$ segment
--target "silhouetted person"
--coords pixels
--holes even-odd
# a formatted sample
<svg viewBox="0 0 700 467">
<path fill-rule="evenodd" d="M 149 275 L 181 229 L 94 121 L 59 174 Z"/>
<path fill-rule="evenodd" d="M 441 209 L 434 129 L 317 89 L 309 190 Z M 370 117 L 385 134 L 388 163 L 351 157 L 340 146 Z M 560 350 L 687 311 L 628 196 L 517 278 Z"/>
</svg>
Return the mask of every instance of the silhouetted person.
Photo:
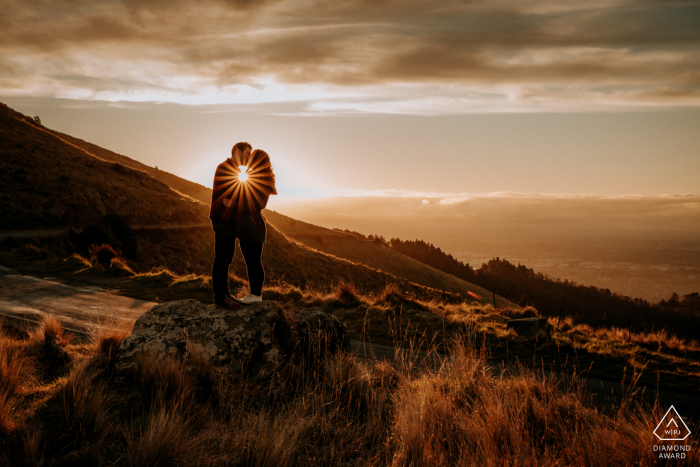
<svg viewBox="0 0 700 467">
<path fill-rule="evenodd" d="M 267 204 L 270 194 L 277 194 L 275 186 L 275 178 L 268 154 L 261 150 L 251 152 L 251 144 L 243 142 L 234 145 L 231 157 L 217 167 L 213 187 L 210 216 L 215 234 L 215 255 L 212 270 L 212 282 L 215 304 L 230 309 L 240 309 L 243 304 L 262 301 L 262 288 L 264 280 L 264 271 L 261 260 L 261 255 L 267 232 L 266 223 L 261 211 Z M 250 294 L 239 300 L 232 297 L 228 288 L 228 269 L 234 257 L 236 237 L 238 238 L 247 268 L 250 287 Z M 238 169 L 241 165 L 245 170 Z"/>
</svg>

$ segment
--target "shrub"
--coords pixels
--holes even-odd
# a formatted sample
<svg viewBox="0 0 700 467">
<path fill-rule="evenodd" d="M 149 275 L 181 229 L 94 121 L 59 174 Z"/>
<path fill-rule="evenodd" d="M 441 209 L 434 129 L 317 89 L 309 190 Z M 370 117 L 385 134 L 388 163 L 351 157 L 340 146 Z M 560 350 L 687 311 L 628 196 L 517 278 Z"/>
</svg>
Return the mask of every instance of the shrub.
<svg viewBox="0 0 700 467">
<path fill-rule="evenodd" d="M 103 244 L 99 245 L 92 245 L 89 250 L 89 252 L 96 263 L 104 269 L 108 269 L 112 265 L 112 260 L 118 257 L 122 252 L 118 250 L 114 250 L 109 244 Z"/>
<path fill-rule="evenodd" d="M 72 230 L 69 230 L 69 238 L 75 245 L 84 250 L 88 250 L 93 245 L 98 245 L 107 244 L 116 249 L 121 249 L 126 257 L 131 258 L 135 257 L 138 247 L 138 243 L 136 235 L 134 231 L 122 217 L 116 214 L 108 214 L 98 221 L 88 224 L 80 233 L 76 234 Z"/>
<path fill-rule="evenodd" d="M 339 300 L 345 303 L 350 305 L 358 303 L 359 301 L 358 295 L 356 290 L 354 284 L 342 281 L 338 285 L 336 289 L 336 295 Z"/>
<path fill-rule="evenodd" d="M 44 465 L 43 449 L 40 451 L 42 437 L 40 430 L 28 430 L 24 432 L 23 441 L 23 456 L 24 466 L 29 467 L 38 467 Z"/>
</svg>

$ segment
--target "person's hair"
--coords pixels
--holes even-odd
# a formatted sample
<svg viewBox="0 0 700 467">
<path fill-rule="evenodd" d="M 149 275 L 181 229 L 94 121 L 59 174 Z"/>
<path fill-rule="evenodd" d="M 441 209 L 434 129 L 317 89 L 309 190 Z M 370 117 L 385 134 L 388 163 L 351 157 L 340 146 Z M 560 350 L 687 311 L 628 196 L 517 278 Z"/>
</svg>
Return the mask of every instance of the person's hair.
<svg viewBox="0 0 700 467">
<path fill-rule="evenodd" d="M 263 150 L 257 149 L 252 152 L 251 161 L 249 165 L 249 171 L 254 174 L 255 178 L 265 184 L 270 186 L 273 193 L 276 193 L 275 182 L 276 184 L 275 175 L 270 160 L 269 155 Z"/>
<path fill-rule="evenodd" d="M 247 149 L 250 148 L 252 151 L 252 145 L 247 142 L 239 142 L 234 145 L 231 152 L 232 156 L 232 158 L 235 153 L 235 152 L 237 148 L 241 154 Z"/>
</svg>

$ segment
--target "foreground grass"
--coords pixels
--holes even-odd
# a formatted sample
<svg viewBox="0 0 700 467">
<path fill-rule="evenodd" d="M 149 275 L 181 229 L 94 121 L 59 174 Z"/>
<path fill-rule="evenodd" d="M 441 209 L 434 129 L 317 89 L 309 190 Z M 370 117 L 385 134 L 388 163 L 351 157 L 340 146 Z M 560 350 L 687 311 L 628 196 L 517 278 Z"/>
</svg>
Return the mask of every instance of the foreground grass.
<svg viewBox="0 0 700 467">
<path fill-rule="evenodd" d="M 490 361 L 509 364 L 522 364 L 563 373 L 585 372 L 589 377 L 628 384 L 635 378 L 640 386 L 695 393 L 700 385 L 700 347 L 696 341 L 681 340 L 663 330 L 650 333 L 628 332 L 615 328 L 594 328 L 565 316 L 561 320 L 549 318 L 555 332 L 549 337 L 526 339 L 505 328 L 508 319 L 539 315 L 536 309 L 528 308 L 495 307 L 476 301 L 457 303 L 435 299 L 427 301 L 408 294 L 392 283 L 374 292 L 360 292 L 350 283 L 342 282 L 304 288 L 270 280 L 266 285 L 263 298 L 277 301 L 290 310 L 316 307 L 336 315 L 348 324 L 351 338 L 389 345 L 411 340 L 425 351 L 432 345 L 440 352 L 447 352 L 452 335 L 475 328 L 485 341 Z M 85 258 L 75 254 L 63 260 L 47 259 L 38 253 L 40 260 L 34 259 L 25 263 L 37 268 L 49 268 L 44 273 L 67 280 L 109 287 L 124 295 L 157 302 L 193 298 L 205 303 L 213 302 L 210 276 L 193 274 L 179 275 L 163 267 L 137 274 L 117 258 L 102 266 L 93 258 Z M 231 273 L 229 280 L 232 293 L 247 294 L 247 281 Z"/>
<path fill-rule="evenodd" d="M 477 346 L 475 334 L 459 335 L 450 344 L 448 357 L 430 351 L 423 357 L 400 355 L 394 365 L 378 360 L 362 360 L 351 354 L 340 354 L 314 364 L 307 360 L 292 361 L 277 372 L 261 370 L 247 375 L 211 367 L 201 353 L 191 351 L 183 361 L 140 358 L 134 370 L 121 380 L 112 370 L 115 350 L 127 331 L 101 328 L 86 342 L 71 341 L 56 322 L 44 322 L 39 329 L 26 333 L 4 328 L 0 337 L 0 465 L 249 465 L 270 466 L 293 465 L 432 465 L 554 466 L 657 465 L 656 440 L 652 433 L 664 411 L 657 407 L 641 406 L 628 397 L 614 411 L 596 408 L 576 377 L 568 383 L 542 377 L 523 369 L 517 377 L 494 373 L 487 363 L 485 348 Z M 57 342 L 71 357 L 60 361 L 42 350 L 48 341 Z M 689 466 L 699 461 L 696 441 L 685 459 Z"/>
</svg>

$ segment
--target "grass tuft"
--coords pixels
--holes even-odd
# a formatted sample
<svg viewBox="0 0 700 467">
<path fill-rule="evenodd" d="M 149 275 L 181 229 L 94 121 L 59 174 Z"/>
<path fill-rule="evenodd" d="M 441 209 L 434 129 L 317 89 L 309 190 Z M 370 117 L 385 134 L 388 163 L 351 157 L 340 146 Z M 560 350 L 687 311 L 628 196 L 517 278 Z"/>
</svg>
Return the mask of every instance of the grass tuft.
<svg viewBox="0 0 700 467">
<path fill-rule="evenodd" d="M 53 342 L 55 342 L 63 346 L 69 345 L 72 341 L 72 339 L 70 335 L 64 332 L 64 328 L 62 323 L 59 319 L 52 315 L 43 315 L 39 324 L 39 325 L 29 332 L 29 340 L 33 347 L 43 347 Z"/>
<path fill-rule="evenodd" d="M 60 392 L 60 398 L 63 410 L 63 420 L 67 429 L 72 432 L 83 437 L 96 433 L 98 428 L 105 424 L 107 415 L 106 407 L 110 404 L 112 395 L 109 390 L 107 382 L 102 379 L 99 370 L 89 365 L 89 361 L 84 361 L 73 368 Z"/>
<path fill-rule="evenodd" d="M 172 357 L 165 357 L 157 358 L 141 352 L 136 355 L 134 361 L 133 375 L 136 386 L 147 405 L 151 405 L 159 401 L 165 401 L 174 405 L 178 406 L 186 402 L 192 394 L 192 389 L 187 377 L 185 366 L 183 362 Z"/>
<path fill-rule="evenodd" d="M 163 404 L 154 410 L 147 414 L 142 424 L 128 431 L 126 437 L 126 455 L 129 466 L 136 467 L 148 467 L 158 465 L 196 465 L 192 461 L 201 442 L 190 427 L 190 421 L 181 413 L 168 404 Z"/>
<path fill-rule="evenodd" d="M 353 305 L 358 304 L 360 300 L 354 284 L 345 281 L 341 281 L 338 285 L 336 289 L 336 295 L 338 299 L 345 304 L 349 305 Z"/>
</svg>

